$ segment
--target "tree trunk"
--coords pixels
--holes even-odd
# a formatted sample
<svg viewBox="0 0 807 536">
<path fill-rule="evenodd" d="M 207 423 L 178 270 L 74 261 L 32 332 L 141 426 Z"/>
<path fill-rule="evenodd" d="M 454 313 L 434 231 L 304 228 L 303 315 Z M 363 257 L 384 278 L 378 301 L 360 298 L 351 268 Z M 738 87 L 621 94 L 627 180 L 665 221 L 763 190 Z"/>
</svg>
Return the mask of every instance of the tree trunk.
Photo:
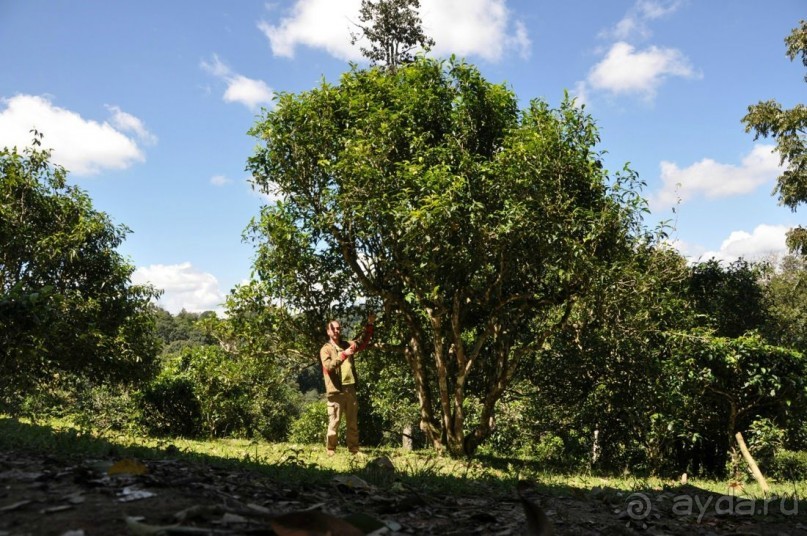
<svg viewBox="0 0 807 536">
<path fill-rule="evenodd" d="M 412 439 L 413 428 L 411 424 L 407 424 L 403 426 L 402 437 L 402 449 L 405 451 L 413 451 L 413 437 Z"/>
<path fill-rule="evenodd" d="M 593 433 L 593 440 L 591 458 L 591 466 L 596 465 L 599 459 L 600 455 L 600 448 L 601 450 L 599 435 L 599 429 L 595 429 Z"/>
<path fill-rule="evenodd" d="M 405 352 L 406 357 L 414 376 L 420 411 L 420 428 L 424 433 L 429 441 L 436 450 L 442 451 L 444 447 L 441 437 L 441 430 L 435 420 L 432 408 L 432 403 L 429 388 L 427 383 L 422 346 L 416 337 L 413 337 L 410 342 Z"/>
<path fill-rule="evenodd" d="M 735 437 L 744 458 L 751 470 L 754 477 L 765 494 L 769 493 L 770 489 L 763 475 L 755 461 L 751 455 L 742 436 L 741 432 L 737 432 Z"/>
</svg>

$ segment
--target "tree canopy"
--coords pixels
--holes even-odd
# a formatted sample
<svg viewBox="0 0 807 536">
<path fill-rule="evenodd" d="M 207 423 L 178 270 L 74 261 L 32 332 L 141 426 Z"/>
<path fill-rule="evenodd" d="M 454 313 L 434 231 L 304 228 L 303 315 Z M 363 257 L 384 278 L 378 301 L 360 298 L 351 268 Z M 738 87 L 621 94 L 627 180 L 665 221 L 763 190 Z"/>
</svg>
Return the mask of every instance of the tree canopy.
<svg viewBox="0 0 807 536">
<path fill-rule="evenodd" d="M 368 300 L 384 306 L 382 337 L 385 349 L 399 353 L 389 366 L 409 365 L 420 404 L 420 423 L 433 445 L 458 453 L 471 453 L 493 427 L 495 405 L 524 359 L 550 342 L 552 334 L 566 323 L 577 300 L 586 293 L 597 273 L 629 254 L 644 205 L 633 187 L 634 174 L 608 176 L 594 147 L 600 141 L 593 120 L 568 99 L 557 110 L 537 99 L 520 111 L 515 94 L 503 85 L 488 83 L 473 66 L 453 60 L 447 63 L 420 58 L 396 70 L 351 69 L 336 86 L 325 83 L 313 91 L 280 95 L 277 107 L 267 113 L 250 131 L 264 141 L 247 164 L 259 188 L 281 194 L 283 200 L 264 208 L 251 229 L 258 248 L 255 269 L 278 301 L 295 310 L 323 312 Z M 480 405 L 474 422 L 466 422 L 468 387 L 475 390 Z"/>
<path fill-rule="evenodd" d="M 778 193 L 780 203 L 795 211 L 800 204 L 807 203 L 807 106 L 801 103 L 788 110 L 775 100 L 767 100 L 748 107 L 748 113 L 742 118 L 747 132 L 754 131 L 756 137 L 771 137 L 776 140 L 776 150 L 780 156 L 781 163 L 787 166 L 784 172 L 779 176 L 775 192 Z M 803 63 L 807 67 L 807 20 L 802 20 L 785 40 L 788 57 L 793 60 L 800 55 Z M 789 231 L 787 242 L 791 250 L 807 256 L 807 229 L 800 226 Z"/>
<path fill-rule="evenodd" d="M 774 269 L 770 269 L 767 276 L 768 280 L 765 286 L 765 305 L 767 312 L 767 322 L 763 330 L 770 341 L 778 345 L 798 350 L 807 356 L 807 256 L 789 255 L 783 258 Z"/>
<path fill-rule="evenodd" d="M 763 289 L 759 282 L 765 267 L 740 259 L 724 266 L 716 258 L 693 265 L 690 269 L 690 276 L 686 293 L 700 319 L 699 325 L 712 328 L 717 336 L 735 338 L 766 324 L 766 311 Z"/>
<path fill-rule="evenodd" d="M 50 152 L 40 149 L 41 135 L 36 136 L 33 147 L 20 152 L 7 148 L 0 151 L 0 391 L 9 394 L 46 380 L 57 372 L 78 372 L 95 379 L 107 377 L 126 379 L 143 377 L 158 348 L 148 301 L 157 294 L 151 287 L 130 285 L 133 268 L 117 251 L 128 230 L 112 223 L 107 215 L 94 209 L 88 195 L 77 187 L 66 184 L 66 170 L 49 165 Z"/>
</svg>

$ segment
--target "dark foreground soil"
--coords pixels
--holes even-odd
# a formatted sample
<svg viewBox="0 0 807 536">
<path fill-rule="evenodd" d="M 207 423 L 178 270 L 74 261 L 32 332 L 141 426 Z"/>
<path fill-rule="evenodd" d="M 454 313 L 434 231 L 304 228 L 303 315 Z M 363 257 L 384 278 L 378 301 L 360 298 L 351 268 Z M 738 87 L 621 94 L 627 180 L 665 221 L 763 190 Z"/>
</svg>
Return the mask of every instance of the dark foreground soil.
<svg viewBox="0 0 807 536">
<path fill-rule="evenodd" d="M 274 479 L 264 473 L 171 459 L 137 461 L 129 459 L 71 460 L 24 452 L 0 452 L 0 536 L 29 535 L 87 536 L 185 534 L 237 535 L 394 534 L 477 534 L 512 535 L 528 533 L 525 509 L 541 504 L 557 534 L 727 535 L 732 534 L 807 535 L 807 505 L 778 500 L 753 501 L 716 495 L 691 487 L 640 492 L 626 497 L 622 492 L 606 489 L 583 490 L 550 495 L 527 489 L 522 495 L 527 504 L 515 493 L 461 496 L 420 492 L 395 480 L 394 468 L 379 464 L 377 471 L 390 471 L 384 485 L 372 485 L 355 475 L 340 475 L 318 486 Z"/>
</svg>

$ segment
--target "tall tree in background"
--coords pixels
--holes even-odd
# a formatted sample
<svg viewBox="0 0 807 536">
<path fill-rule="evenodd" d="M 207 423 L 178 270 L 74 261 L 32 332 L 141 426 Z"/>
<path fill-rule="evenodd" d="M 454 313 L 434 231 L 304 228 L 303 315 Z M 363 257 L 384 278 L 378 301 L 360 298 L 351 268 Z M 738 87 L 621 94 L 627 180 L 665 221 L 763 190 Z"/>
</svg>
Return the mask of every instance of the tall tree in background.
<svg viewBox="0 0 807 536">
<path fill-rule="evenodd" d="M 422 22 L 417 12 L 420 7 L 420 0 L 379 0 L 375 3 L 371 0 L 362 0 L 359 17 L 362 24 L 357 24 L 361 31 L 360 33 L 351 33 L 353 45 L 364 36 L 370 43 L 370 48 L 361 47 L 360 49 L 364 56 L 374 65 L 381 63 L 392 70 L 404 63 L 411 62 L 413 58 L 411 53 L 418 45 L 425 50 L 429 50 L 435 43 L 433 39 L 426 36 L 422 28 Z"/>
<path fill-rule="evenodd" d="M 0 393 L 6 397 L 47 382 L 57 373 L 79 373 L 91 380 L 110 378 L 129 380 L 146 375 L 158 349 L 149 302 L 157 294 L 151 287 L 131 285 L 130 278 L 134 268 L 117 251 L 128 230 L 111 222 L 107 214 L 95 210 L 88 195 L 80 189 L 66 184 L 66 170 L 49 164 L 50 152 L 39 149 L 42 135 L 36 135 L 33 146 L 20 153 L 15 149 L 0 149 Z"/>
<path fill-rule="evenodd" d="M 776 139 L 776 150 L 779 154 L 782 164 L 787 163 L 787 168 L 778 179 L 776 190 L 780 202 L 794 211 L 802 203 L 807 203 L 807 106 L 799 103 L 791 109 L 785 109 L 775 99 L 749 106 L 748 112 L 743 119 L 747 132 L 754 131 L 756 140 L 759 136 L 770 137 Z M 807 21 L 802 20 L 797 28 L 785 39 L 788 57 L 792 60 L 801 55 L 803 64 L 807 67 Z M 787 241 L 788 246 L 792 251 L 807 255 L 807 228 L 800 226 L 789 231 Z"/>
<path fill-rule="evenodd" d="M 743 259 L 739 259 L 725 266 L 718 260 L 712 259 L 691 266 L 685 295 L 690 301 L 699 319 L 698 325 L 713 329 L 715 336 L 733 338 L 739 337 L 747 332 L 759 329 L 765 324 L 767 317 L 764 290 L 760 280 L 766 268 L 765 265 L 750 263 Z"/>
<path fill-rule="evenodd" d="M 658 245 L 664 234 L 655 241 L 636 248 L 633 257 L 615 263 L 596 281 L 596 290 L 583 300 L 571 320 L 572 329 L 560 334 L 523 373 L 536 390 L 528 402 L 536 421 L 546 424 L 521 433 L 532 433 L 535 443 L 546 429 L 556 430 L 570 451 L 583 442 L 595 463 L 603 467 L 662 470 L 665 464 L 672 462 L 669 447 L 679 439 L 679 424 L 666 416 L 681 407 L 681 399 L 674 397 L 669 388 L 669 377 L 662 372 L 669 357 L 665 334 L 670 330 L 687 329 L 691 313 L 685 298 L 687 268 L 684 259 L 674 250 Z"/>
<path fill-rule="evenodd" d="M 767 282 L 764 287 L 766 307 L 768 314 L 767 321 L 763 331 L 768 339 L 774 344 L 795 349 L 807 355 L 807 256 L 787 255 L 770 272 Z"/>
<path fill-rule="evenodd" d="M 361 303 L 361 298 L 381 301 L 386 312 L 379 340 L 398 349 L 387 366 L 412 374 L 419 402 L 421 427 L 435 447 L 469 455 L 492 431 L 497 400 L 505 393 L 519 365 L 550 341 L 601 271 L 631 253 L 643 203 L 633 188 L 634 174 L 608 176 L 594 148 L 600 139 L 592 119 L 567 99 L 557 110 L 537 99 L 520 112 L 515 95 L 504 86 L 488 83 L 473 66 L 453 61 L 446 63 L 420 58 L 397 69 L 350 70 L 336 87 L 326 83 L 311 92 L 281 95 L 278 104 L 250 132 L 264 141 L 247 164 L 259 188 L 281 194 L 283 200 L 265 208 L 251 230 L 258 246 L 255 269 L 276 301 L 296 311 L 312 311 L 336 303 Z M 474 422 L 465 421 L 470 388 L 479 403 Z"/>
</svg>

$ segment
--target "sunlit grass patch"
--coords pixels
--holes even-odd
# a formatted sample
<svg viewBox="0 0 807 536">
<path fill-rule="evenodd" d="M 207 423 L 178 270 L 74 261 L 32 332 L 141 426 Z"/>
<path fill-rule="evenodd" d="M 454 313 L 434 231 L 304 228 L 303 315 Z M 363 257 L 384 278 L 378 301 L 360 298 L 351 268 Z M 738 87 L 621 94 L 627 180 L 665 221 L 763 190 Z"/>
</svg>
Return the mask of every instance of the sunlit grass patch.
<svg viewBox="0 0 807 536">
<path fill-rule="evenodd" d="M 599 475 L 585 472 L 566 474 L 544 471 L 527 461 L 497 459 L 489 457 L 482 459 L 458 459 L 438 454 L 432 450 L 407 451 L 395 448 L 365 448 L 360 455 L 351 455 L 342 447 L 333 458 L 328 456 L 323 445 L 280 443 L 243 439 L 212 439 L 158 438 L 108 432 L 102 433 L 81 428 L 66 420 L 51 419 L 47 423 L 0 417 L 0 449 L 47 453 L 55 455 L 88 458 L 129 456 L 144 459 L 175 458 L 197 463 L 212 464 L 257 471 L 273 479 L 302 486 L 329 483 L 338 475 L 355 475 L 372 485 L 384 488 L 403 488 L 433 492 L 467 494 L 512 494 L 518 479 L 533 480 L 543 492 L 557 496 L 594 496 L 616 502 L 636 492 L 658 493 L 696 488 L 700 491 L 760 500 L 773 496 L 795 498 L 807 497 L 807 482 L 769 482 L 772 491 L 766 495 L 752 479 L 743 481 L 688 478 L 688 489 L 677 479 L 631 475 Z M 371 462 L 385 456 L 395 468 L 393 472 L 375 467 Z"/>
</svg>

